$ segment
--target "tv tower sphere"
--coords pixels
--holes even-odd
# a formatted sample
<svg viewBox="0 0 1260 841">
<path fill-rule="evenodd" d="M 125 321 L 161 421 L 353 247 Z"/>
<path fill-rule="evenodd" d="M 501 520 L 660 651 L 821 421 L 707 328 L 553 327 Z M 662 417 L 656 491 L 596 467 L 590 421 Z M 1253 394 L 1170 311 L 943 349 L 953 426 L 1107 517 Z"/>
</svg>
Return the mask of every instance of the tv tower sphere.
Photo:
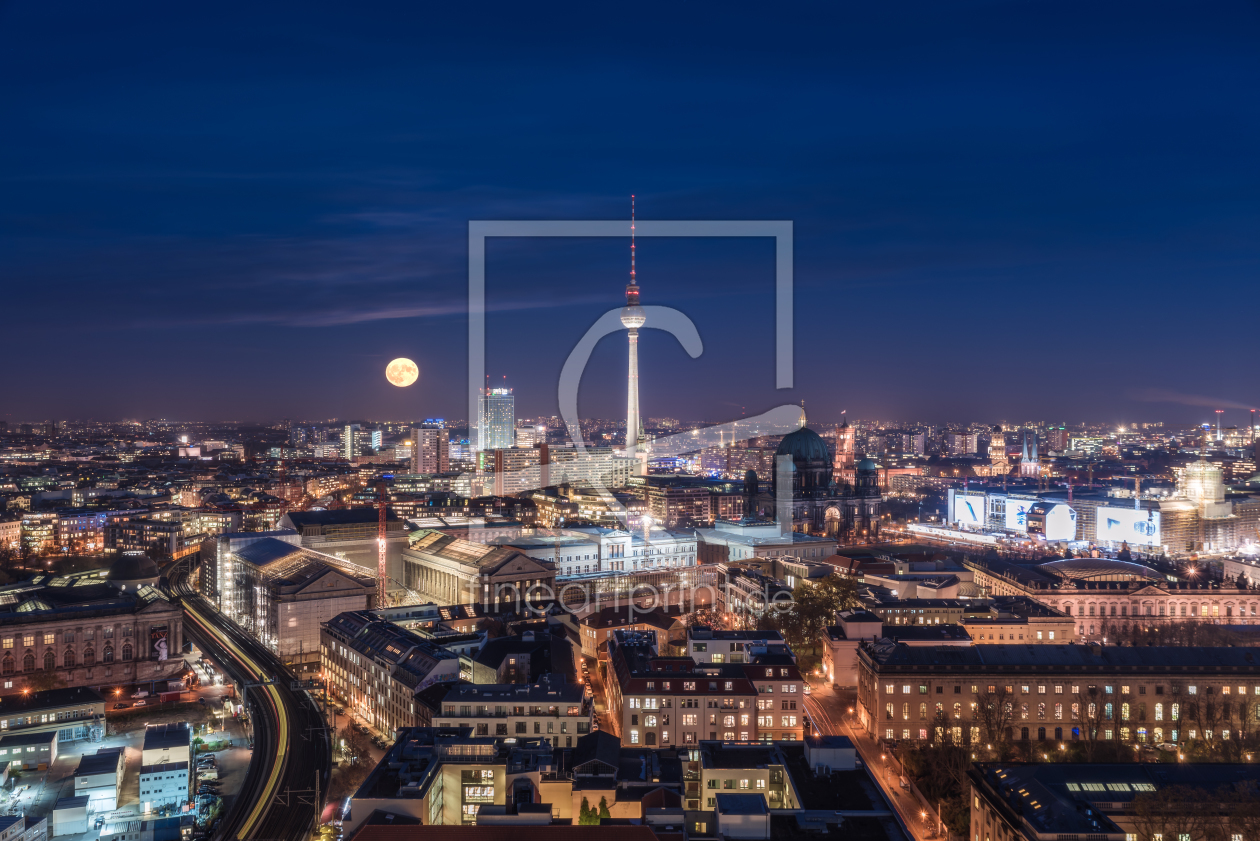
<svg viewBox="0 0 1260 841">
<path fill-rule="evenodd" d="M 635 304 L 623 307 L 620 319 L 624 327 L 632 329 L 636 329 L 643 326 L 646 320 L 645 312 L 641 306 Z"/>
</svg>

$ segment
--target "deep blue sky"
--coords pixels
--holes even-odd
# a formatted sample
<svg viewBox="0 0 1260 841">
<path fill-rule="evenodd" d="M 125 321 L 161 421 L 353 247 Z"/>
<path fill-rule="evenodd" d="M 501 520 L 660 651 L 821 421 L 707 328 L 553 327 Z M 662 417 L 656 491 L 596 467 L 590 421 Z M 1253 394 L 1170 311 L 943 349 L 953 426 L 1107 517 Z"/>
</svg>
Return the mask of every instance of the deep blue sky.
<svg viewBox="0 0 1260 841">
<path fill-rule="evenodd" d="M 642 355 L 644 414 L 718 420 L 804 398 L 811 415 L 927 419 L 1205 420 L 1212 405 L 1258 405 L 1255 339 L 1260 273 L 1260 7 L 1251 3 L 1055 2 L 778 4 L 636 4 L 0 3 L 0 267 L 5 299 L 6 417 L 303 418 L 464 416 L 466 225 L 469 219 L 625 218 L 633 191 L 644 219 L 791 219 L 796 223 L 796 390 L 774 391 L 770 241 L 640 241 L 643 301 L 686 310 L 707 344 L 694 362 L 665 334 L 645 330 Z M 497 241 L 489 251 L 490 370 L 517 388 L 519 414 L 556 412 L 556 374 L 577 337 L 623 294 L 626 241 Z M 624 414 L 624 339 L 604 341 L 583 383 L 583 415 Z M 383 381 L 386 361 L 409 355 L 422 367 L 421 384 L 401 391 Z"/>
</svg>

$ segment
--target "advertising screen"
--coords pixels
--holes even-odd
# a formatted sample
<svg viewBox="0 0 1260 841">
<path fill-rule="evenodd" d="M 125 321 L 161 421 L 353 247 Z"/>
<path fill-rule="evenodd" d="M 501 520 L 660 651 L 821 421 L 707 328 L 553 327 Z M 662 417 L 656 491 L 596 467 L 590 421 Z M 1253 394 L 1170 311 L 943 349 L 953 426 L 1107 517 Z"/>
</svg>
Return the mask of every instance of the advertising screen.
<svg viewBox="0 0 1260 841">
<path fill-rule="evenodd" d="M 985 523 L 985 496 L 981 494 L 955 494 L 954 501 L 954 520 L 958 525 L 966 527 L 983 527 Z"/>
<path fill-rule="evenodd" d="M 1034 499 L 1019 499 L 1007 497 L 1005 515 L 1005 529 L 1022 532 L 1027 532 L 1027 515 L 1030 507 L 1038 501 Z"/>
<path fill-rule="evenodd" d="M 1132 545 L 1152 546 L 1161 544 L 1160 531 L 1160 515 L 1158 511 L 1127 508 L 1099 507 L 1096 513 L 1096 540 L 1119 543 L 1124 541 Z"/>
<path fill-rule="evenodd" d="M 1076 539 L 1077 512 L 1067 505 L 1061 503 L 1053 505 L 1047 512 L 1045 520 L 1045 538 L 1050 541 L 1072 541 Z"/>
<path fill-rule="evenodd" d="M 153 659 L 159 661 L 166 661 L 169 657 L 168 630 L 166 626 L 157 626 L 151 628 L 151 642 Z"/>
</svg>

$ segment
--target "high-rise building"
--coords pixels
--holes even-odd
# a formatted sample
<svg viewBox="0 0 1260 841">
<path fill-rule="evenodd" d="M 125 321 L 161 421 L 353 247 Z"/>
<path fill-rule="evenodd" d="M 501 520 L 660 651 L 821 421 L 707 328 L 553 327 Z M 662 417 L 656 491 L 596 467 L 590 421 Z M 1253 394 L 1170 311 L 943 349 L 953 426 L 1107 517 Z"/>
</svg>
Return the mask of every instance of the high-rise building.
<svg viewBox="0 0 1260 841">
<path fill-rule="evenodd" d="M 413 451 L 412 472 L 418 474 L 442 474 L 450 471 L 450 447 L 448 430 L 427 424 L 412 429 Z"/>
<path fill-rule="evenodd" d="M 378 429 L 376 430 L 372 430 L 370 434 L 370 444 L 373 450 L 380 450 L 383 445 L 383 431 Z"/>
<path fill-rule="evenodd" d="M 978 450 L 978 434 L 973 432 L 965 433 L 951 433 L 949 436 L 949 447 L 951 455 L 969 455 L 976 454 Z"/>
<path fill-rule="evenodd" d="M 508 388 L 487 388 L 479 400 L 479 413 L 477 449 L 484 451 L 512 448 L 515 443 L 515 422 L 513 389 Z"/>
<path fill-rule="evenodd" d="M 344 427 L 343 433 L 342 446 L 343 457 L 348 461 L 353 460 L 359 453 L 361 433 L 359 424 L 349 424 Z"/>
<path fill-rule="evenodd" d="M 546 443 L 547 439 L 547 426 L 541 425 L 530 425 L 522 427 L 516 429 L 516 447 L 531 447 L 537 444 Z"/>
<path fill-rule="evenodd" d="M 628 384 L 626 438 L 627 449 L 637 446 L 644 439 L 642 420 L 640 414 L 638 380 L 638 358 L 637 354 L 638 330 L 646 323 L 646 315 L 639 302 L 640 293 L 635 271 L 634 206 L 634 198 L 632 195 L 631 254 L 630 282 L 626 288 L 626 304 L 621 313 L 620 321 L 628 331 Z M 640 475 L 646 474 L 647 452 L 638 455 L 641 466 Z"/>
<path fill-rule="evenodd" d="M 1049 449 L 1054 452 L 1062 452 L 1068 450 L 1068 436 L 1065 424 L 1061 424 L 1057 427 L 1051 426 L 1047 433 Z"/>
</svg>

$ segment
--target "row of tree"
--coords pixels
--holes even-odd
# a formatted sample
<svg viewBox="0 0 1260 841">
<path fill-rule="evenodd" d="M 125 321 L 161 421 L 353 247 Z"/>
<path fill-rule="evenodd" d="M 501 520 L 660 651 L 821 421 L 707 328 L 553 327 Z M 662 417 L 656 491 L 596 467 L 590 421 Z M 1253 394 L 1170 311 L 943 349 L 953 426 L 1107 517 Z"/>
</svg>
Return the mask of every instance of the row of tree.
<svg viewBox="0 0 1260 841">
<path fill-rule="evenodd" d="M 1247 782 L 1212 790 L 1186 785 L 1163 786 L 1136 797 L 1131 805 L 1131 819 L 1138 841 L 1172 841 L 1176 839 L 1192 839 L 1196 841 L 1228 841 L 1232 838 L 1254 839 L 1260 836 L 1260 794 L 1253 783 Z"/>
<path fill-rule="evenodd" d="M 799 654 L 806 648 L 813 651 L 826 628 L 834 623 L 836 611 L 860 607 L 856 579 L 834 574 L 811 582 L 800 581 L 793 590 L 791 602 L 772 603 L 759 620 L 758 628 L 762 630 L 779 630 L 790 647 Z"/>
<path fill-rule="evenodd" d="M 1119 740 L 1121 728 L 1130 728 L 1130 737 L 1136 737 L 1137 728 L 1145 727 L 1153 741 L 1155 725 L 1164 731 L 1166 741 L 1171 741 L 1171 730 L 1178 730 L 1178 741 L 1199 758 L 1235 761 L 1245 754 L 1260 751 L 1260 703 L 1244 695 L 1232 700 L 1216 694 L 1162 696 L 1162 717 L 1156 722 L 1152 705 L 1149 710 L 1146 702 L 1115 702 L 1116 696 L 1085 688 L 1073 695 L 1055 696 L 1059 711 L 1051 718 L 1044 714 L 1051 711 L 1043 702 L 1031 702 L 1025 699 L 1044 696 L 1017 696 L 1012 687 L 992 686 L 976 695 L 970 718 L 951 718 L 951 710 L 939 710 L 932 719 L 932 742 L 958 745 L 996 760 L 1010 759 L 1016 739 L 1024 727 L 1063 728 L 1064 738 L 1077 744 L 1085 761 L 1094 761 L 1101 745 Z M 971 728 L 976 728 L 983 747 L 972 743 Z M 1033 718 L 1030 703 L 1039 703 L 1037 718 Z"/>
</svg>

